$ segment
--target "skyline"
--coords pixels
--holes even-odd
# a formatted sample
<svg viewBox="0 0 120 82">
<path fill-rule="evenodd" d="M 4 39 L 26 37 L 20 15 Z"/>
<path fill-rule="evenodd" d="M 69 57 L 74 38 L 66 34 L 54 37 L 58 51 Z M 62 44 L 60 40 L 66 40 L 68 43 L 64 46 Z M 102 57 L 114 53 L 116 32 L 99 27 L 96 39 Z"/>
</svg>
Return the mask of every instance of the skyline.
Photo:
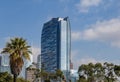
<svg viewBox="0 0 120 82">
<path fill-rule="evenodd" d="M 41 38 L 41 32 L 44 23 L 48 21 L 52 18 L 60 17 L 64 17 L 68 16 L 70 20 L 72 35 L 72 43 L 71 41 L 72 47 L 72 51 L 71 49 L 72 55 L 72 61 L 74 65 L 75 69 L 77 69 L 79 65 L 83 63 L 94 62 L 104 62 L 106 61 L 115 63 L 119 64 L 120 62 L 120 40 L 119 36 L 120 32 L 120 9 L 119 11 L 120 5 L 120 1 L 116 0 L 105 0 L 107 1 L 101 0 L 77 0 L 79 1 L 71 0 L 58 0 L 54 1 L 54 0 L 50 1 L 44 0 L 27 0 L 17 1 L 13 0 L 9 1 L 0 1 L 0 39 L 1 37 L 0 44 L 0 50 L 4 47 L 9 38 L 16 37 L 16 36 L 25 38 L 30 45 L 32 46 L 33 54 L 35 54 L 34 61 L 36 60 L 38 54 L 40 54 Z"/>
</svg>

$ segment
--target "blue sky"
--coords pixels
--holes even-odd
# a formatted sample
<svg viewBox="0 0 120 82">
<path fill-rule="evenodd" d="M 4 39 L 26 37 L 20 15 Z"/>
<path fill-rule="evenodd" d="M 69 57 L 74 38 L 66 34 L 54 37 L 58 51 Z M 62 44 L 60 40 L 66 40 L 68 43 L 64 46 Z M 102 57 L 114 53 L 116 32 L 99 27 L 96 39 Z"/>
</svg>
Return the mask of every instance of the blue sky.
<svg viewBox="0 0 120 82">
<path fill-rule="evenodd" d="M 74 64 L 74 68 L 77 69 L 80 64 L 91 62 L 95 63 L 98 62 L 106 62 L 104 61 L 112 62 L 118 64 L 120 64 L 120 36 L 119 38 L 120 32 L 120 0 L 1 0 L 0 3 L 0 50 L 4 47 L 6 42 L 12 37 L 22 37 L 26 39 L 31 46 L 32 44 L 32 49 L 34 56 L 34 61 L 36 60 L 36 56 L 41 53 L 40 52 L 40 46 L 41 30 L 43 26 L 43 23 L 47 22 L 49 20 L 54 17 L 64 17 L 69 16 L 71 24 L 72 36 L 72 51 L 71 49 L 72 55 L 72 60 Z"/>
</svg>

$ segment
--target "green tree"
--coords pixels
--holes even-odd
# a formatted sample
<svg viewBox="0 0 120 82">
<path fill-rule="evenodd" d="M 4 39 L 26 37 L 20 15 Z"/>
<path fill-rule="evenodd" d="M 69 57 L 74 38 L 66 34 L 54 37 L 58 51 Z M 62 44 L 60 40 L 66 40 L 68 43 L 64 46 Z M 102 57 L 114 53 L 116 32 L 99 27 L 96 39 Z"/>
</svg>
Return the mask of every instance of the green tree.
<svg viewBox="0 0 120 82">
<path fill-rule="evenodd" d="M 116 80 L 115 76 L 114 75 L 114 64 L 105 62 L 104 65 L 105 76 L 105 80 L 106 78 L 108 82 L 112 82 Z"/>
<path fill-rule="evenodd" d="M 80 81 L 82 80 L 80 79 L 85 79 L 83 80 L 88 79 L 86 78 L 88 75 L 88 65 L 83 64 L 79 67 L 78 71 L 79 75 L 79 82 L 81 82 L 84 80 Z"/>
<path fill-rule="evenodd" d="M 7 81 L 12 82 L 12 76 L 7 72 L 1 72 L 0 75 L 0 82 L 9 82 Z"/>
<path fill-rule="evenodd" d="M 117 79 L 116 74 L 119 78 L 120 76 L 120 65 L 115 65 L 111 63 L 105 62 L 103 66 L 101 63 L 98 63 L 94 64 L 90 63 L 86 65 L 87 64 L 81 64 L 83 65 L 79 66 L 78 72 L 79 74 L 79 78 L 78 82 L 97 82 L 95 81 L 99 82 L 103 82 L 101 81 L 108 82 L 115 82 L 118 78 Z"/>
<path fill-rule="evenodd" d="M 90 82 L 94 81 L 94 64 L 93 63 L 89 63 L 88 66 L 87 70 L 88 68 L 88 76 L 87 74 L 88 78 L 88 82 Z"/>
<path fill-rule="evenodd" d="M 105 75 L 104 69 L 101 63 L 96 63 L 94 67 L 94 72 L 96 80 L 101 81 L 104 79 L 104 73 Z"/>
<path fill-rule="evenodd" d="M 41 77 L 41 73 L 40 69 L 36 69 L 36 73 L 35 76 L 36 74 L 36 79 L 40 79 Z"/>
<path fill-rule="evenodd" d="M 114 67 L 114 71 L 117 76 L 120 77 L 120 65 L 115 65 Z"/>
<path fill-rule="evenodd" d="M 79 78 L 78 82 L 87 82 L 87 79 L 83 76 L 79 76 Z"/>
<path fill-rule="evenodd" d="M 17 78 L 17 82 L 30 82 L 22 78 Z"/>
<path fill-rule="evenodd" d="M 9 55 L 10 60 L 10 64 L 11 72 L 14 76 L 14 82 L 16 82 L 16 79 L 17 77 L 20 73 L 24 64 L 23 58 L 30 60 L 30 55 L 28 54 L 32 52 L 29 50 L 30 46 L 28 46 L 26 40 L 22 39 L 24 38 L 17 38 L 19 37 L 11 39 L 10 38 L 10 42 L 7 43 L 5 48 L 2 49 L 4 50 L 0 53 L 9 54 L 10 56 Z"/>
<path fill-rule="evenodd" d="M 59 80 L 60 77 L 60 82 L 63 76 L 63 72 L 61 70 L 57 69 L 56 71 L 56 75 Z"/>
<path fill-rule="evenodd" d="M 41 70 L 41 77 L 43 81 L 44 79 L 44 81 L 48 79 L 49 76 L 47 75 L 49 75 L 48 72 L 47 72 L 43 70 Z"/>
<path fill-rule="evenodd" d="M 13 82 L 13 79 L 11 75 L 7 72 L 1 72 L 0 75 L 0 82 Z M 17 78 L 16 81 L 19 82 L 30 82 L 25 80 L 26 79 L 21 78 Z"/>
<path fill-rule="evenodd" d="M 81 65 L 78 70 L 79 75 L 79 79 L 83 79 L 82 80 L 85 79 L 83 80 L 87 79 L 88 82 L 90 82 L 94 81 L 94 64 L 90 63 L 86 65 L 85 64 Z M 81 78 L 81 77 L 85 77 L 85 78 Z M 83 81 L 81 81 L 81 82 L 82 82 Z"/>
</svg>

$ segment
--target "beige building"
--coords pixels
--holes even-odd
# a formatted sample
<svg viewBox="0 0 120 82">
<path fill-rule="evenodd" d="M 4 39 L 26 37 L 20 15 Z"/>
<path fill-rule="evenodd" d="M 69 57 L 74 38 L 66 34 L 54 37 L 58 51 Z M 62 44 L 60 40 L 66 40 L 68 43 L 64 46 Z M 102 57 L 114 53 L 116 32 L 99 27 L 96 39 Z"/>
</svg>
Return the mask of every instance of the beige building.
<svg viewBox="0 0 120 82">
<path fill-rule="evenodd" d="M 25 79 L 31 82 L 35 82 L 36 76 L 36 66 L 37 65 L 33 64 L 26 69 Z"/>
</svg>

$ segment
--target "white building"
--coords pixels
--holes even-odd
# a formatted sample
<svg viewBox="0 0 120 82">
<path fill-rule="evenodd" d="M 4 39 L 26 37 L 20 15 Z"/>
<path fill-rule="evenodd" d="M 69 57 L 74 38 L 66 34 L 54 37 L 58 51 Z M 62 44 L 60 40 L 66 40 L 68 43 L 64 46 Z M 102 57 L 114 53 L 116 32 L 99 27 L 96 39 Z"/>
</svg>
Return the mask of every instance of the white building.
<svg viewBox="0 0 120 82">
<path fill-rule="evenodd" d="M 5 54 L 6 55 L 1 55 L 0 60 L 0 72 L 6 72 L 6 70 L 9 74 L 10 73 L 10 69 L 9 60 L 9 55 Z"/>
<path fill-rule="evenodd" d="M 79 77 L 77 70 L 70 70 L 70 78 L 71 82 L 78 82 L 76 81 L 80 78 Z"/>
</svg>

